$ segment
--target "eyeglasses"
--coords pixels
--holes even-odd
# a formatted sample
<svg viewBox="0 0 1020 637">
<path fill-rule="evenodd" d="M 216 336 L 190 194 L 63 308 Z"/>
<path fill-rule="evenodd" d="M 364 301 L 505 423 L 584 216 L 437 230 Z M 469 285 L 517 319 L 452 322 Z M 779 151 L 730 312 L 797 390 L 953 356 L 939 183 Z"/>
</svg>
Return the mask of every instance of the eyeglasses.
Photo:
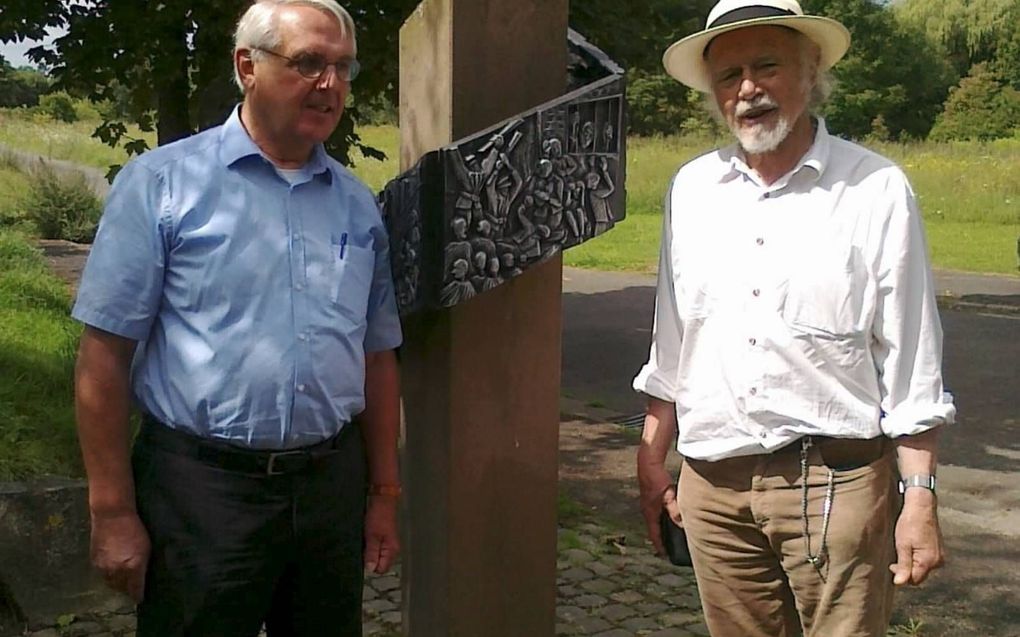
<svg viewBox="0 0 1020 637">
<path fill-rule="evenodd" d="M 304 53 L 292 58 L 268 49 L 253 47 L 253 49 L 273 56 L 285 60 L 288 67 L 295 70 L 306 79 L 317 80 L 324 74 L 328 67 L 334 66 L 338 79 L 345 82 L 351 82 L 357 77 L 361 69 L 360 63 L 355 59 L 345 58 L 332 62 L 327 62 L 323 56 L 312 53 Z"/>
</svg>

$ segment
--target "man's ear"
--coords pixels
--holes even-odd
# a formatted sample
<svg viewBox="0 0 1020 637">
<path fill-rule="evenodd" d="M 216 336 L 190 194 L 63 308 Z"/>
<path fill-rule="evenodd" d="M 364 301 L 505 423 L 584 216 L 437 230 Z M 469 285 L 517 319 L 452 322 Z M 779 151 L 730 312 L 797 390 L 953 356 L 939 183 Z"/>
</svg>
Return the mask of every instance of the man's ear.
<svg viewBox="0 0 1020 637">
<path fill-rule="evenodd" d="M 251 56 L 251 51 L 247 49 L 239 49 L 234 51 L 234 65 L 241 82 L 244 87 L 244 92 L 248 92 L 254 83 L 254 63 Z"/>
</svg>

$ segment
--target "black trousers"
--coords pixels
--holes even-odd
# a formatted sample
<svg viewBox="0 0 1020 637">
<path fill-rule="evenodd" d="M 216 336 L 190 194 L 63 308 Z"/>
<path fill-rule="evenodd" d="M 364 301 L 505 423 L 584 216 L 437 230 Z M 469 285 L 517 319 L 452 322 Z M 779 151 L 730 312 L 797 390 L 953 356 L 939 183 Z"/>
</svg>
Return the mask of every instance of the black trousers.
<svg viewBox="0 0 1020 637">
<path fill-rule="evenodd" d="M 133 448 L 133 465 L 139 513 L 152 542 L 144 599 L 138 608 L 137 637 L 256 637 L 264 623 L 269 637 L 306 636 L 360 637 L 363 576 L 363 529 L 366 498 L 366 459 L 361 433 L 356 426 L 345 427 L 328 453 L 317 454 L 306 462 L 286 456 L 269 471 L 257 469 L 267 454 L 242 451 L 238 457 L 235 448 L 202 440 L 151 422 L 145 424 Z"/>
</svg>

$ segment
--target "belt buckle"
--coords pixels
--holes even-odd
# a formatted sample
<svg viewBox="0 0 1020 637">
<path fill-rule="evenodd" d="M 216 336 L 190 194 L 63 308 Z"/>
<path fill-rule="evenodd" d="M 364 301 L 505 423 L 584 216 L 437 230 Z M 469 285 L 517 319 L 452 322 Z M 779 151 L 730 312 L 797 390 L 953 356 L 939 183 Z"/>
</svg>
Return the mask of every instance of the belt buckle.
<svg viewBox="0 0 1020 637">
<path fill-rule="evenodd" d="M 283 475 L 289 471 L 286 467 L 279 469 L 276 467 L 277 460 L 298 457 L 306 458 L 305 466 L 307 466 L 308 457 L 306 452 L 302 450 L 290 450 L 292 451 L 276 452 L 269 454 L 268 462 L 266 468 L 266 475 L 271 476 Z M 286 466 L 286 459 L 284 463 Z"/>
</svg>

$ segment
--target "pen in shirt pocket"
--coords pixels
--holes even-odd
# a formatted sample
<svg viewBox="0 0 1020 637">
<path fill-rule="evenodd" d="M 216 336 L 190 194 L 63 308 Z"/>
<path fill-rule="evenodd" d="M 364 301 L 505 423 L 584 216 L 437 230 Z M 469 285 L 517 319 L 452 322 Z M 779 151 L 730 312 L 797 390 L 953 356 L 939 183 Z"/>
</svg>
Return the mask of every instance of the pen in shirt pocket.
<svg viewBox="0 0 1020 637">
<path fill-rule="evenodd" d="M 346 248 L 348 240 L 348 232 L 342 232 L 338 244 L 338 253 L 337 255 L 338 259 L 343 260 L 345 257 Z"/>
</svg>

